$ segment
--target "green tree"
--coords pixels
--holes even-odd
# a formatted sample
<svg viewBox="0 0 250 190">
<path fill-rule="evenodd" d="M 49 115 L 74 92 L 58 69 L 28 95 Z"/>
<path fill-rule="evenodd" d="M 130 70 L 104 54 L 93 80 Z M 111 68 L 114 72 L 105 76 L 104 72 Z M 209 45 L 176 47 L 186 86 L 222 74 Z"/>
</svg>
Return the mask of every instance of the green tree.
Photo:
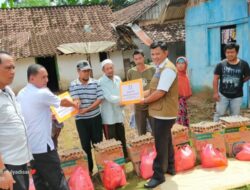
<svg viewBox="0 0 250 190">
<path fill-rule="evenodd" d="M 50 0 L 23 0 L 20 2 L 15 4 L 15 7 L 34 7 L 45 6 L 49 6 L 51 5 L 50 2 L 51 4 Z"/>
</svg>

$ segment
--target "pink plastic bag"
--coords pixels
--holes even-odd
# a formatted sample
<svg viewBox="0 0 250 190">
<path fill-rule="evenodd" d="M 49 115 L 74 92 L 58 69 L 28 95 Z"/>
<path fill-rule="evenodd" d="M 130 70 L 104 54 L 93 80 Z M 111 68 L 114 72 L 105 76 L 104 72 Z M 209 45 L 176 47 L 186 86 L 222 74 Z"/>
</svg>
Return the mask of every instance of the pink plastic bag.
<svg viewBox="0 0 250 190">
<path fill-rule="evenodd" d="M 151 152 L 148 153 L 146 150 L 147 149 L 144 149 L 141 154 L 141 160 L 140 169 L 141 175 L 143 179 L 147 179 L 153 176 L 153 162 L 156 156 L 156 151 L 155 149 Z"/>
<path fill-rule="evenodd" d="M 250 161 L 250 143 L 247 143 L 242 146 L 242 150 L 236 155 L 236 159 L 244 161 Z"/>
<path fill-rule="evenodd" d="M 176 172 L 184 171 L 193 168 L 195 166 L 196 156 L 192 148 L 188 145 L 184 145 L 184 146 L 178 148 L 176 152 L 175 153 L 175 168 Z"/>
<path fill-rule="evenodd" d="M 34 184 L 33 178 L 31 176 L 29 179 L 29 190 L 36 190 Z"/>
<path fill-rule="evenodd" d="M 87 171 L 85 171 L 81 166 L 77 167 L 71 176 L 70 175 L 69 184 L 70 190 L 94 190 L 94 187 L 89 175 Z"/>
<path fill-rule="evenodd" d="M 114 190 L 119 187 L 126 185 L 126 179 L 124 171 L 121 166 L 116 163 L 112 161 L 107 161 L 105 164 L 103 176 L 103 181 L 104 187 L 108 190 Z"/>
<path fill-rule="evenodd" d="M 202 148 L 201 155 L 201 159 L 202 167 L 206 168 L 219 167 L 223 166 L 227 166 L 228 162 L 226 157 L 217 149 L 213 148 L 213 145 L 211 144 L 207 144 Z"/>
</svg>

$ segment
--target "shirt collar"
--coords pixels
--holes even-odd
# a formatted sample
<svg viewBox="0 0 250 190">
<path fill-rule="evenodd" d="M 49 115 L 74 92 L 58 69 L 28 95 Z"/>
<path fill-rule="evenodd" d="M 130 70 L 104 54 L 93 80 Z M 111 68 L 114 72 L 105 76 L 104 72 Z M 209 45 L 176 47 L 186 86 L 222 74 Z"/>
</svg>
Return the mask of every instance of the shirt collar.
<svg viewBox="0 0 250 190">
<path fill-rule="evenodd" d="M 106 81 L 112 81 L 113 82 L 115 78 L 115 76 L 113 76 L 113 80 L 112 80 L 104 74 L 103 76 Z"/>
<path fill-rule="evenodd" d="M 158 66 L 157 67 L 162 69 L 162 67 L 163 69 L 168 61 L 168 58 L 167 58 Z"/>
<path fill-rule="evenodd" d="M 94 79 L 93 81 L 93 78 L 89 78 L 87 85 L 88 84 L 93 83 Z M 81 81 L 80 82 L 79 78 L 77 78 L 77 84 L 79 84 L 83 85 Z"/>
<path fill-rule="evenodd" d="M 9 92 L 9 87 L 7 85 L 4 89 L 0 89 L 0 93 Z"/>
</svg>

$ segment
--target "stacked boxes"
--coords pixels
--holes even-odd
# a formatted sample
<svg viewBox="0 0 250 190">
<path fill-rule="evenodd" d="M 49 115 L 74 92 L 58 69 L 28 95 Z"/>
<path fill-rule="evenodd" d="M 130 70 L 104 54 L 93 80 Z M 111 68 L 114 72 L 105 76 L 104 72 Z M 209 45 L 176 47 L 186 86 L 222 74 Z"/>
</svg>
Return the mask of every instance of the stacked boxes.
<svg viewBox="0 0 250 190">
<path fill-rule="evenodd" d="M 193 144 L 197 152 L 197 157 L 199 160 L 199 156 L 202 149 L 206 144 L 212 144 L 214 148 L 216 148 L 220 150 L 223 154 L 226 154 L 226 148 L 224 138 L 224 127 L 221 123 L 215 122 L 199 122 L 201 123 L 194 124 L 190 126 L 192 140 L 192 144 Z"/>
<path fill-rule="evenodd" d="M 80 166 L 85 170 L 88 172 L 88 164 L 87 157 L 86 153 L 82 150 L 77 148 L 73 149 L 72 149 L 59 152 L 60 162 L 61 160 L 61 166 L 63 170 L 64 174 L 66 178 L 67 180 L 75 170 L 76 167 Z"/>
<path fill-rule="evenodd" d="M 174 147 L 174 151 L 175 150 L 180 146 L 184 145 L 185 144 L 189 144 L 189 131 L 187 127 L 177 124 L 174 124 L 174 125 L 171 130 L 172 136 L 172 143 Z"/>
<path fill-rule="evenodd" d="M 125 164 L 125 160 L 122 148 L 121 142 L 114 139 L 110 139 L 112 140 L 107 140 L 100 143 L 94 144 L 95 149 L 94 154 L 95 152 L 95 158 L 97 167 L 99 172 L 102 172 L 104 169 L 105 165 L 105 161 L 113 161 L 122 166 L 126 165 Z"/>
<path fill-rule="evenodd" d="M 129 141 L 128 142 L 127 147 L 129 156 L 131 160 L 135 171 L 138 176 L 140 176 L 140 169 L 141 155 L 142 151 L 145 151 L 150 152 L 154 150 L 154 140 L 151 134 L 149 133 L 145 134 L 147 135 L 138 136 L 133 139 Z"/>
<path fill-rule="evenodd" d="M 223 117 L 219 119 L 223 122 L 223 123 L 225 126 L 225 137 L 226 147 L 227 153 L 229 157 L 234 157 L 238 152 L 241 148 L 242 144 L 243 144 L 246 142 L 250 142 L 250 126 L 249 128 L 250 123 L 250 119 L 240 116 L 232 116 L 228 117 Z"/>
</svg>

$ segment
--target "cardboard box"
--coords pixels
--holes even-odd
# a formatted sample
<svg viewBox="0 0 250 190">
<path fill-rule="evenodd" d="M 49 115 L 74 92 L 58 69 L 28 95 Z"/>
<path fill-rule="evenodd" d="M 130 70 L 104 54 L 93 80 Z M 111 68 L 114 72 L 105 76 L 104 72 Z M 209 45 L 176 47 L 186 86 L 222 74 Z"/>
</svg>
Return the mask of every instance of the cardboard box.
<svg viewBox="0 0 250 190">
<path fill-rule="evenodd" d="M 61 166 L 63 170 L 64 174 L 66 178 L 66 179 L 70 179 L 69 178 L 72 174 L 75 171 L 76 167 L 80 166 L 85 170 L 88 172 L 89 172 L 88 168 L 88 164 L 87 159 L 83 158 L 82 159 L 72 160 L 64 162 L 61 163 Z"/>
<path fill-rule="evenodd" d="M 113 149 L 109 149 L 105 151 L 94 151 L 96 163 L 97 167 L 99 172 L 103 171 L 105 165 L 105 161 L 113 161 L 122 166 L 123 165 L 125 164 L 125 160 L 122 148 L 121 146 Z"/>
<path fill-rule="evenodd" d="M 61 166 L 65 175 L 66 179 L 68 179 L 74 171 L 75 171 L 76 167 L 80 166 L 85 170 L 88 172 L 89 172 L 88 167 L 88 161 L 86 153 L 81 149 L 77 148 L 73 148 L 75 149 L 71 149 L 60 151 L 59 154 L 60 159 L 61 163 Z"/>
<path fill-rule="evenodd" d="M 219 149 L 222 153 L 226 155 L 226 149 L 224 137 L 224 131 L 222 130 L 223 131 L 219 131 L 211 133 L 201 133 L 203 134 L 195 133 L 191 133 L 192 141 L 192 143 L 195 148 L 197 152 L 197 157 L 199 161 L 200 158 L 200 153 L 203 147 L 207 144 L 212 144 L 214 148 L 215 148 Z"/>
<path fill-rule="evenodd" d="M 154 144 L 155 146 L 154 142 L 148 142 L 150 143 L 146 143 L 136 146 L 127 145 L 128 154 L 130 159 L 133 163 L 136 163 L 141 161 L 141 154 L 143 150 L 147 150 L 145 151 L 150 152 L 154 150 Z"/>
<path fill-rule="evenodd" d="M 240 130 L 241 136 L 242 140 L 241 138 L 242 141 L 250 143 L 250 126 L 247 126 L 245 127 Z"/>
<path fill-rule="evenodd" d="M 139 162 L 135 163 L 131 163 L 133 164 L 133 168 L 137 176 L 140 177 L 141 176 L 140 171 L 140 163 L 142 162 Z"/>
<path fill-rule="evenodd" d="M 224 135 L 226 146 L 227 155 L 230 157 L 234 157 L 237 152 L 238 146 L 239 145 L 243 144 L 248 137 L 246 137 L 245 133 L 247 132 L 246 129 L 247 128 L 242 126 L 240 127 L 236 127 L 226 128 L 225 131 L 225 135 Z"/>
<path fill-rule="evenodd" d="M 138 146 L 135 146 L 127 145 L 128 154 L 131 161 L 133 165 L 134 171 L 136 172 L 137 176 L 140 176 L 140 171 L 141 155 L 142 151 L 146 150 L 148 152 L 152 152 L 154 150 L 154 146 L 155 146 L 154 142 L 147 142 L 149 143 L 145 143 Z"/>
<path fill-rule="evenodd" d="M 188 129 L 186 128 L 188 127 L 183 127 L 187 129 L 185 130 L 173 133 L 173 130 L 172 133 L 172 142 L 174 149 L 174 150 L 178 149 L 178 147 L 186 144 L 190 144 L 189 133 Z"/>
</svg>

